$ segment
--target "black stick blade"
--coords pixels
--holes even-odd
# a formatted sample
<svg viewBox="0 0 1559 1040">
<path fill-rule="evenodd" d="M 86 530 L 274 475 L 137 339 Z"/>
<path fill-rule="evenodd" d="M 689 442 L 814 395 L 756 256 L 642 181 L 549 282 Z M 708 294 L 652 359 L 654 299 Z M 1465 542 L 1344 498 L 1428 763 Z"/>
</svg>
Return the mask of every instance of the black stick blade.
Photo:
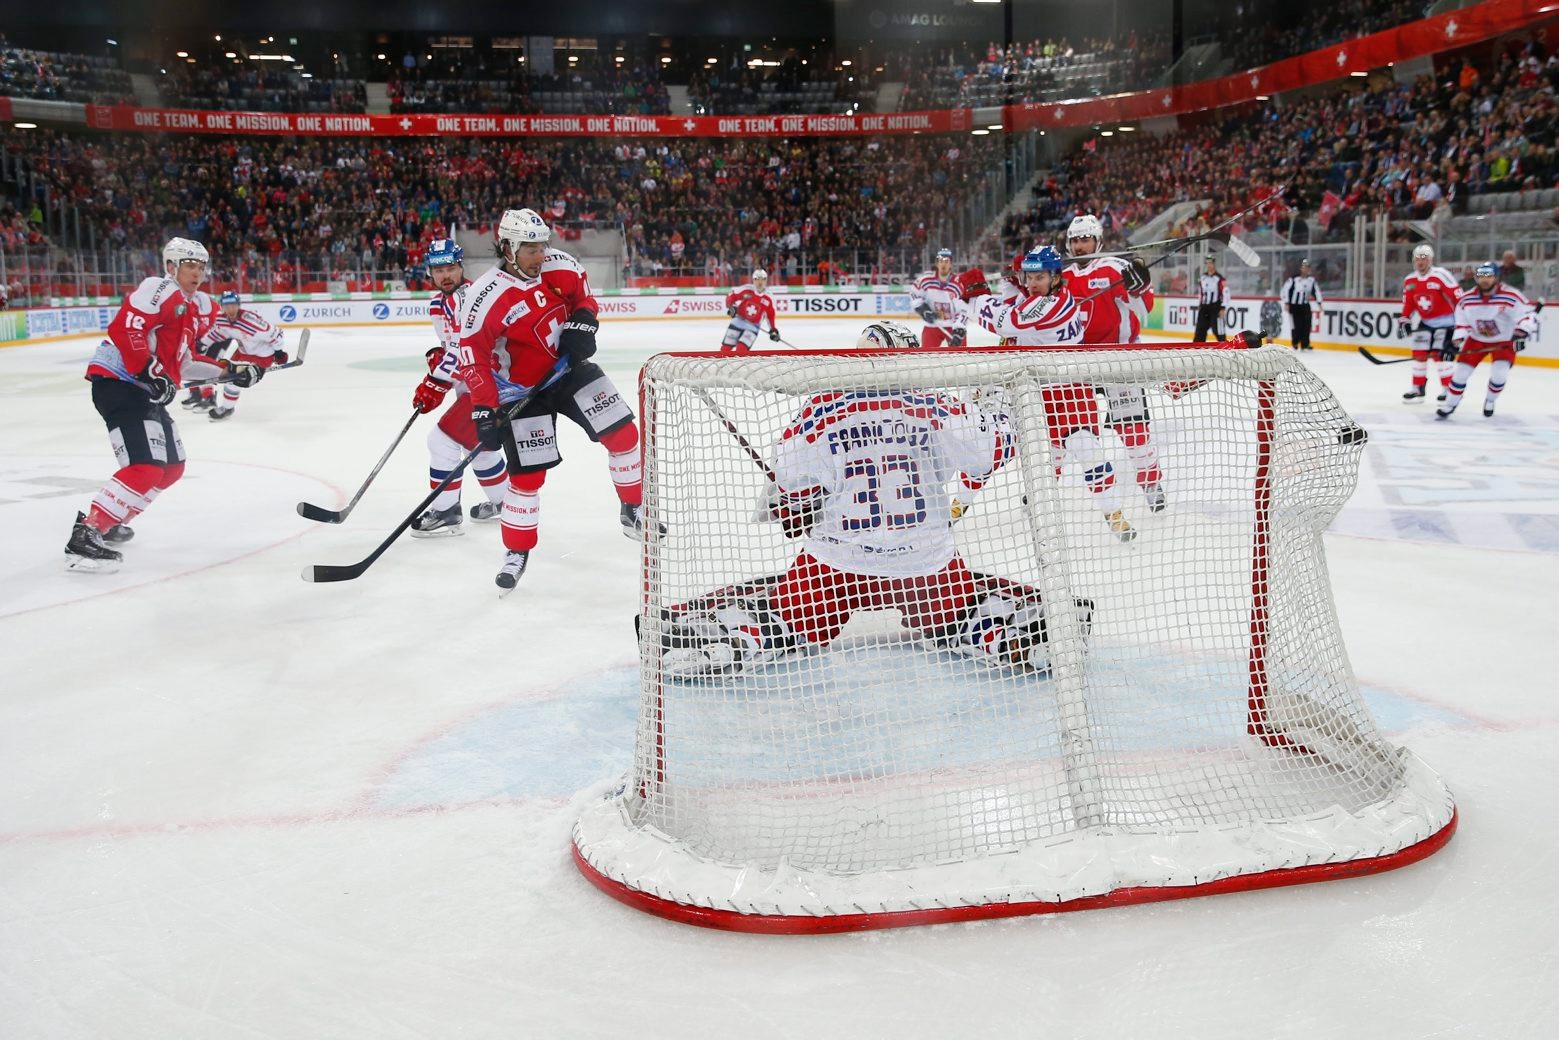
<svg viewBox="0 0 1559 1040">
<path fill-rule="evenodd" d="M 311 503 L 299 502 L 296 507 L 298 514 L 306 519 L 316 522 L 338 524 L 345 520 L 345 512 L 328 510 Z"/>
<path fill-rule="evenodd" d="M 353 580 L 361 576 L 367 570 L 367 563 L 349 565 L 308 565 L 302 571 L 303 580 L 313 583 L 327 583 Z"/>
</svg>

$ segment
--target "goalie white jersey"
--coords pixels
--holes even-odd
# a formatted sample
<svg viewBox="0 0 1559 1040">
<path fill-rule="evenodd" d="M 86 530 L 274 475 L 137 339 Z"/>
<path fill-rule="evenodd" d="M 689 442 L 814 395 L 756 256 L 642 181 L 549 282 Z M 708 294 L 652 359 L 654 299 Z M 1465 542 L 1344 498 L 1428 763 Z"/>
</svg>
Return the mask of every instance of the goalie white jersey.
<svg viewBox="0 0 1559 1040">
<path fill-rule="evenodd" d="M 894 577 L 926 576 L 945 567 L 955 554 L 955 543 L 949 520 L 953 503 L 948 484 L 963 474 L 982 481 L 1014 454 L 1015 446 L 1003 416 L 993 416 L 941 394 L 884 391 L 821 394 L 811 401 L 784 432 L 774 465 L 782 502 L 792 511 L 818 510 L 805 548 L 817 560 L 840 571 Z"/>
</svg>

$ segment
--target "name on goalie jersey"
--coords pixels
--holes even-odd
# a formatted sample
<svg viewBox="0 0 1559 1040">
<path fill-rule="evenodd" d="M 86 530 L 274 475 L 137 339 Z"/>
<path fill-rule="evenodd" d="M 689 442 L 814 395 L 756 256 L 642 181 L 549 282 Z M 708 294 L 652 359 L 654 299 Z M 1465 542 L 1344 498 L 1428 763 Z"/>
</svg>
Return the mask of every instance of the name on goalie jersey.
<svg viewBox="0 0 1559 1040">
<path fill-rule="evenodd" d="M 887 442 L 922 448 L 929 446 L 929 433 L 902 422 L 870 423 L 846 428 L 830 437 L 830 452 L 836 454 Z"/>
</svg>

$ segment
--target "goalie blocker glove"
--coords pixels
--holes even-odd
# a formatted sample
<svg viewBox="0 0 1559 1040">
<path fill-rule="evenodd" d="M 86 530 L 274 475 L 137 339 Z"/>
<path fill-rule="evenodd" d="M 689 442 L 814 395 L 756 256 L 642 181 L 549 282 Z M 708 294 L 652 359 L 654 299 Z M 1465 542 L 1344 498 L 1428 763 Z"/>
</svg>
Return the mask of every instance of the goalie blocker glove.
<svg viewBox="0 0 1559 1040">
<path fill-rule="evenodd" d="M 567 320 L 561 327 L 558 343 L 560 355 L 567 355 L 577 366 L 595 354 L 596 350 L 596 336 L 599 327 L 596 313 L 584 308 L 579 308 L 570 314 Z"/>
</svg>

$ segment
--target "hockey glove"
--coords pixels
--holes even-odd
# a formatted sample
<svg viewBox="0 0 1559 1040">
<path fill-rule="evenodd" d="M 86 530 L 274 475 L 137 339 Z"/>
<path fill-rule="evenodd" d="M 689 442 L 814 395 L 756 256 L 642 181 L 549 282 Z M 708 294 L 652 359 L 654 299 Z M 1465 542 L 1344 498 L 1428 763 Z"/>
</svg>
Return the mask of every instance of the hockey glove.
<svg viewBox="0 0 1559 1040">
<path fill-rule="evenodd" d="M 927 325 L 934 326 L 938 324 L 938 320 L 934 310 L 929 303 L 922 303 L 913 309 L 920 316 Z"/>
<path fill-rule="evenodd" d="M 430 372 L 436 370 L 440 363 L 446 350 L 442 347 L 429 348 L 425 353 L 426 363 Z"/>
<path fill-rule="evenodd" d="M 1461 348 L 1461 343 L 1453 340 L 1443 345 L 1439 353 L 1439 361 L 1447 363 L 1456 361 Z"/>
<path fill-rule="evenodd" d="M 1523 351 L 1526 347 L 1529 334 L 1522 330 L 1517 330 L 1513 333 L 1512 340 L 1512 347 L 1517 352 Z"/>
<path fill-rule="evenodd" d="M 257 365 L 245 362 L 231 363 L 229 369 L 230 379 L 226 380 L 230 385 L 243 389 L 251 387 L 259 382 L 263 375 L 264 369 Z"/>
<path fill-rule="evenodd" d="M 577 365 L 587 360 L 596 352 L 596 334 L 599 328 L 596 314 L 585 308 L 580 308 L 575 310 L 561 328 L 558 342 L 560 355 L 567 355 L 573 364 Z"/>
<path fill-rule="evenodd" d="M 435 379 L 431 376 L 427 376 L 418 386 L 414 394 L 414 407 L 421 413 L 428 413 L 438 407 L 442 402 L 446 393 L 450 389 L 450 385 Z"/>
<path fill-rule="evenodd" d="M 1405 321 L 1399 321 L 1397 325 L 1397 334 L 1399 338 L 1406 339 L 1411 336 L 1411 326 L 1409 322 Z"/>
<path fill-rule="evenodd" d="M 1147 265 L 1140 257 L 1133 256 L 1126 258 L 1128 264 L 1121 274 L 1130 295 L 1139 295 L 1151 287 L 1151 273 Z"/>
<path fill-rule="evenodd" d="M 777 341 L 781 338 L 779 331 L 775 328 L 771 328 L 768 333 L 769 338 L 773 341 Z"/>
<path fill-rule="evenodd" d="M 471 412 L 473 422 L 476 428 L 480 445 L 486 451 L 498 451 L 501 446 L 498 411 L 495 407 L 486 405 L 473 405 Z"/>
<path fill-rule="evenodd" d="M 145 385 L 153 404 L 164 407 L 173 400 L 177 393 L 178 387 L 166 374 L 161 363 L 154 359 L 150 359 L 138 378 Z"/>
<path fill-rule="evenodd" d="M 962 328 L 954 328 L 948 330 L 946 335 L 948 345 L 952 347 L 962 347 L 966 345 L 967 330 Z"/>
<path fill-rule="evenodd" d="M 729 317 L 734 317 L 736 314 L 736 307 L 733 305 L 728 305 L 726 308 L 726 312 Z"/>
</svg>

